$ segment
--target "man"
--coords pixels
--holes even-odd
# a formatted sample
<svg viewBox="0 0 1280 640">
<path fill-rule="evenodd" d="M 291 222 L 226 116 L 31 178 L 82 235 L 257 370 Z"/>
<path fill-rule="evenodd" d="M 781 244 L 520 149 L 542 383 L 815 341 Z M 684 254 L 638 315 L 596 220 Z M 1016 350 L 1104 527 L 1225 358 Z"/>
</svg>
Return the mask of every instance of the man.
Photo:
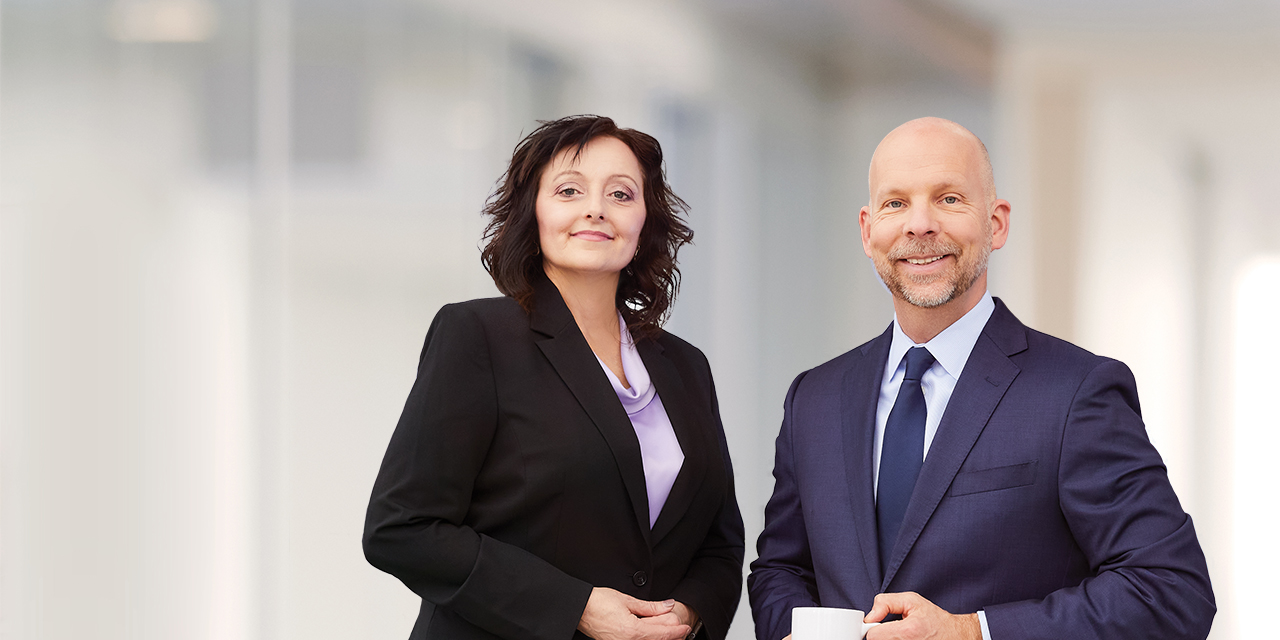
<svg viewBox="0 0 1280 640">
<path fill-rule="evenodd" d="M 996 198 L 990 163 L 981 141 L 958 124 L 933 117 L 907 122 L 887 135 L 873 154 L 869 175 L 870 203 L 859 212 L 863 247 L 894 297 L 895 321 L 881 336 L 797 377 L 786 396 L 784 420 L 776 444 L 775 485 L 747 587 L 759 640 L 777 640 L 790 634 L 792 607 L 815 605 L 867 610 L 866 621 L 893 620 L 871 629 L 866 638 L 953 638 L 998 640 L 1047 638 L 1204 639 L 1216 610 L 1205 562 L 1189 516 L 1183 512 L 1141 421 L 1135 383 L 1127 367 L 1023 326 L 1002 303 L 987 293 L 987 258 L 1008 239 L 1010 203 Z"/>
</svg>

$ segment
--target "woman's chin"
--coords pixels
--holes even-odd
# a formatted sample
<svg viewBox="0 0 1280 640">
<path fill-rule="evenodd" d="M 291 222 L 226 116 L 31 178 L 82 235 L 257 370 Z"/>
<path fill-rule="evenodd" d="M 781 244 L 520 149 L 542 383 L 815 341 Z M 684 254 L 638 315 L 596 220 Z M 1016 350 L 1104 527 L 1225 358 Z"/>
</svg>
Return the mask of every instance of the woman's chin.
<svg viewBox="0 0 1280 640">
<path fill-rule="evenodd" d="M 549 273 L 558 272 L 566 276 L 580 278 L 617 277 L 627 264 L 616 261 L 581 260 L 558 264 L 547 262 L 543 262 Z"/>
</svg>

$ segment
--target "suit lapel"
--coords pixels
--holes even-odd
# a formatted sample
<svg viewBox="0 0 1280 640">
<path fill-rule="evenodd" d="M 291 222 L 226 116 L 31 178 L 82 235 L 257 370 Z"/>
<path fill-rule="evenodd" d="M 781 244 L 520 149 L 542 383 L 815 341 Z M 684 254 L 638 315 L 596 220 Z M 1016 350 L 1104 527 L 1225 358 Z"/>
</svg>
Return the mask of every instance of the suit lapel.
<svg viewBox="0 0 1280 640">
<path fill-rule="evenodd" d="M 537 341 L 538 346 L 600 432 L 613 454 L 632 505 L 637 522 L 647 541 L 649 537 L 648 503 L 640 448 L 631 423 L 606 376 L 597 361 L 555 286 L 547 278 L 540 278 L 535 284 L 534 305 L 529 327 L 545 336 Z"/>
<path fill-rule="evenodd" d="M 997 307 L 977 341 L 951 396 L 922 468 L 904 517 L 897 544 L 885 572 L 881 589 L 886 590 L 928 521 L 936 509 L 1003 396 L 1021 370 L 1007 357 L 1026 348 L 1025 329 L 997 298 Z"/>
<path fill-rule="evenodd" d="M 710 438 L 712 431 L 708 428 L 698 428 L 698 420 L 710 420 L 710 417 L 697 415 L 676 367 L 665 355 L 661 346 L 650 340 L 639 340 L 637 348 L 665 409 L 684 455 L 684 461 L 651 532 L 651 542 L 655 545 L 667 535 L 691 506 L 708 468 L 710 452 L 719 453 L 719 444 Z"/>
<path fill-rule="evenodd" d="M 853 361 L 845 374 L 841 390 L 841 414 L 847 477 L 856 533 L 868 574 L 867 585 L 878 584 L 881 573 L 878 546 L 873 472 L 876 411 L 883 372 L 892 338 L 892 325 L 889 330 L 860 349 L 861 359 Z"/>
</svg>

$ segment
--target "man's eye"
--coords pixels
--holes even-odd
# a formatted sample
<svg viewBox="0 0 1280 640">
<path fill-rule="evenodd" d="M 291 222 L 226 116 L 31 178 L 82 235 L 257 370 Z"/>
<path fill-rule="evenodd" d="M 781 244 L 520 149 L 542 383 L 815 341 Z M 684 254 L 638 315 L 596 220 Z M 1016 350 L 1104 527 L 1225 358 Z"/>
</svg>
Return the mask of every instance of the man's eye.
<svg viewBox="0 0 1280 640">
<path fill-rule="evenodd" d="M 948 196 L 943 199 L 946 204 L 956 204 L 960 201 L 954 196 Z"/>
<path fill-rule="evenodd" d="M 888 203 L 887 202 L 887 206 L 891 208 L 900 208 L 905 205 L 900 201 L 892 201 Z"/>
</svg>

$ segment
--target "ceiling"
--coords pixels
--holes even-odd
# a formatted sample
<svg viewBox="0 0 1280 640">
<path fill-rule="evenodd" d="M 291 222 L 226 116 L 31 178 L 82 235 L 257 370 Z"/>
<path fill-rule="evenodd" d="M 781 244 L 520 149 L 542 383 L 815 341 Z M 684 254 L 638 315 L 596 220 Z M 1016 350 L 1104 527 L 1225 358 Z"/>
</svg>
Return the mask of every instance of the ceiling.
<svg viewBox="0 0 1280 640">
<path fill-rule="evenodd" d="M 796 54 L 810 58 L 833 73 L 873 81 L 880 77 L 948 78 L 973 86 L 989 86 L 992 80 L 997 42 L 1003 34 L 1021 29 L 1104 32 L 1274 34 L 1280 43 L 1280 0 L 755 0 L 700 0 L 711 15 Z"/>
</svg>

